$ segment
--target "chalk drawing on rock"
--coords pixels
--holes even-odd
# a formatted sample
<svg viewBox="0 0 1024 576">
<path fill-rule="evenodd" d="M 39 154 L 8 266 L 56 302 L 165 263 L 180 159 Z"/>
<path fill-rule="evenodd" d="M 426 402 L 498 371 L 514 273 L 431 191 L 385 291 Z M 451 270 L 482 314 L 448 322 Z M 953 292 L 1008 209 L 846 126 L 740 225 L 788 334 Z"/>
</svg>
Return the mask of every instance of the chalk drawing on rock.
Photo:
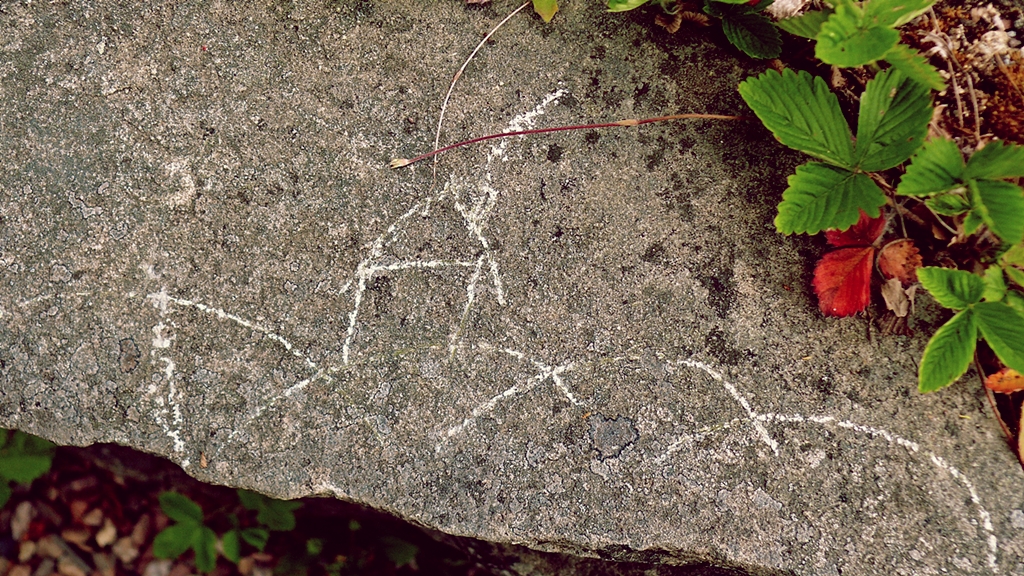
<svg viewBox="0 0 1024 576">
<path fill-rule="evenodd" d="M 500 265 L 486 227 L 501 195 L 489 171 L 493 162 L 503 159 L 509 142 L 503 141 L 490 148 L 481 179 L 470 192 L 453 182 L 434 195 L 414 203 L 366 248 L 367 252 L 339 294 L 350 298 L 341 365 L 319 365 L 284 337 L 256 323 L 210 304 L 169 295 L 164 288 L 146 297 L 161 314 L 153 330 L 151 353 L 161 364 L 166 385 L 163 391 L 151 383 L 148 396 L 157 405 L 152 417 L 173 442 L 175 452 L 188 454 L 183 438 L 182 391 L 176 387 L 175 363 L 171 352 L 180 344 L 171 329 L 175 326 L 170 316 L 173 306 L 188 308 L 260 333 L 300 360 L 305 372 L 302 379 L 266 400 L 228 438 L 232 440 L 270 407 L 286 401 L 315 381 L 333 382 L 332 374 L 352 369 L 360 355 L 354 337 L 362 319 L 360 314 L 365 294 L 375 276 L 388 272 L 427 273 L 441 269 L 459 269 L 467 272 L 465 285 L 459 289 L 466 294 L 459 318 L 445 345 L 449 357 L 460 348 L 466 319 L 471 313 L 482 283 L 487 281 L 498 304 L 507 305 Z M 996 574 L 999 545 L 992 522 L 975 488 L 964 473 L 944 459 L 915 442 L 883 430 L 827 415 L 784 414 L 758 411 L 737 386 L 727 380 L 715 367 L 694 359 L 677 360 L 674 364 L 697 370 L 709 376 L 740 409 L 739 416 L 723 422 L 699 426 L 690 433 L 675 436 L 667 448 L 652 458 L 655 464 L 670 464 L 702 439 L 729 431 L 748 430 L 753 441 L 765 445 L 777 459 L 783 459 L 782 445 L 768 432 L 771 427 L 788 428 L 830 427 L 852 431 L 869 441 L 878 439 L 952 477 L 974 507 L 983 536 L 986 568 Z M 568 360 L 553 365 L 530 357 L 523 352 L 482 342 L 472 344 L 477 350 L 497 352 L 533 368 L 533 375 L 518 381 L 473 406 L 461 418 L 437 429 L 435 453 L 461 449 L 454 439 L 470 434 L 480 418 L 523 399 L 529 393 L 549 381 L 554 390 L 573 406 L 586 408 L 590 403 L 577 397 L 567 379 L 580 360 Z M 442 202 L 449 202 L 478 248 L 475 254 L 445 259 L 396 259 L 388 255 L 388 247 L 399 239 L 415 216 L 429 217 Z M 545 97 L 532 111 L 516 117 L 508 126 L 508 131 L 527 129 L 542 112 L 566 92 L 559 90 Z M 365 423 L 375 430 L 379 419 L 372 409 L 341 425 Z M 324 480 L 315 489 L 345 495 L 345 491 Z M 229 443 L 223 442 L 217 452 Z"/>
</svg>

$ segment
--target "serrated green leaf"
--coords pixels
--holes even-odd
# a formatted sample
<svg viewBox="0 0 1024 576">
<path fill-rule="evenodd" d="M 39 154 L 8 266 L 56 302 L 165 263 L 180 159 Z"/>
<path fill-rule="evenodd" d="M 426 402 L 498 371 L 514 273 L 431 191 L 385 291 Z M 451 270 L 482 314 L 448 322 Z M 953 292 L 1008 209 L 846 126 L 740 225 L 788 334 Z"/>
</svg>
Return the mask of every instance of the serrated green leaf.
<svg viewBox="0 0 1024 576">
<path fill-rule="evenodd" d="M 1008 244 L 1015 244 L 1024 240 L 1024 189 L 1008 182 L 997 180 L 978 179 L 968 181 L 968 189 L 972 192 L 973 208 L 995 235 Z"/>
<path fill-rule="evenodd" d="M 533 7 L 535 11 L 543 20 L 546 23 L 550 22 L 559 9 L 558 7 L 557 0 L 533 0 Z"/>
<path fill-rule="evenodd" d="M 191 547 L 196 536 L 200 529 L 200 525 L 189 522 L 177 523 L 167 527 L 156 536 L 153 542 L 153 555 L 158 558 L 164 558 L 173 559 L 178 557 Z"/>
<path fill-rule="evenodd" d="M 17 454 L 13 455 L 0 456 L 0 481 L 5 478 L 19 483 L 28 484 L 48 471 L 52 463 L 52 458 L 48 456 Z"/>
<path fill-rule="evenodd" d="M 917 270 L 917 277 L 926 290 L 944 307 L 959 310 L 963 309 L 980 301 L 985 289 L 984 281 L 978 276 L 965 271 L 934 267 L 922 267 Z"/>
<path fill-rule="evenodd" d="M 815 56 L 823 62 L 843 67 L 855 67 L 868 64 L 882 58 L 899 41 L 899 33 L 891 28 L 876 26 L 866 22 L 861 8 L 851 3 L 839 3 L 835 12 L 824 22 L 816 39 Z"/>
<path fill-rule="evenodd" d="M 774 58 L 780 55 L 782 46 L 781 37 L 777 29 L 768 18 L 760 14 L 747 13 L 749 14 L 739 14 L 727 17 L 722 20 L 722 28 L 726 37 L 731 43 L 749 56 L 762 59 L 769 58 Z"/>
<path fill-rule="evenodd" d="M 257 516 L 257 521 L 263 524 L 273 531 L 287 531 L 295 529 L 296 521 L 293 511 L 301 506 L 302 503 L 296 502 L 268 499 L 261 508 Z"/>
<path fill-rule="evenodd" d="M 200 572 L 207 573 L 212 572 L 216 564 L 216 557 L 217 553 L 216 548 L 217 537 L 213 530 L 203 525 L 196 534 L 192 543 L 192 548 L 195 554 L 195 563 L 196 567 Z"/>
<path fill-rule="evenodd" d="M 410 542 L 404 540 L 387 534 L 379 539 L 384 546 L 385 553 L 394 564 L 398 568 L 413 562 L 418 552 L 418 547 Z"/>
<path fill-rule="evenodd" d="M 159 501 L 162 511 L 170 518 L 178 522 L 190 523 L 198 525 L 203 523 L 203 515 L 201 507 L 189 498 L 177 492 L 163 492 L 159 497 Z"/>
<path fill-rule="evenodd" d="M 1014 267 L 1009 266 L 1005 268 L 1006 275 L 1014 282 L 1019 286 L 1024 287 L 1024 271 Z"/>
<path fill-rule="evenodd" d="M 1003 364 L 1012 369 L 1024 373 L 1024 317 L 1009 305 L 1001 302 L 984 302 L 976 305 L 974 311 L 981 334 Z"/>
<path fill-rule="evenodd" d="M 999 179 L 1012 178 L 1024 176 L 1024 146 L 1008 144 L 998 140 L 990 143 L 982 149 L 975 152 L 968 161 L 963 177 L 965 179 L 976 178 Z"/>
<path fill-rule="evenodd" d="M 976 347 L 978 326 L 972 310 L 968 309 L 960 312 L 936 331 L 925 348 L 919 368 L 919 392 L 926 393 L 940 389 L 954 382 L 966 372 L 971 361 Z"/>
<path fill-rule="evenodd" d="M 973 209 L 965 215 L 963 222 L 963 228 L 966 235 L 974 234 L 984 222 L 977 209 Z"/>
<path fill-rule="evenodd" d="M 970 205 L 966 199 L 960 194 L 947 194 L 928 199 L 924 202 L 931 210 L 938 214 L 946 216 L 956 216 L 964 213 L 970 209 Z"/>
<path fill-rule="evenodd" d="M 1006 303 L 1018 313 L 1019 315 L 1024 316 L 1024 296 L 1019 292 L 1011 290 L 1007 292 Z"/>
<path fill-rule="evenodd" d="M 895 28 L 903 25 L 924 12 L 934 4 L 935 0 L 870 0 L 864 4 L 865 19 L 875 25 Z"/>
<path fill-rule="evenodd" d="M 1007 290 L 1002 269 L 997 265 L 990 265 L 985 271 L 983 278 L 985 288 L 982 297 L 983 301 L 995 302 L 1003 300 L 1006 294 Z"/>
<path fill-rule="evenodd" d="M 798 233 L 815 234 L 826 229 L 845 229 L 858 221 L 861 209 L 872 218 L 879 216 L 879 209 L 886 201 L 885 195 L 868 176 L 817 162 L 810 162 L 798 167 L 788 180 L 789 187 L 783 192 L 783 200 L 779 205 L 775 224 L 778 231 L 785 234 Z"/>
<path fill-rule="evenodd" d="M 259 510 L 261 506 L 266 499 L 264 496 L 247 490 L 238 489 L 236 492 L 242 506 L 249 510 Z"/>
<path fill-rule="evenodd" d="M 9 434 L 9 430 L 0 428 L 0 450 L 4 447 L 7 442 Z"/>
<path fill-rule="evenodd" d="M 243 540 L 258 550 L 262 552 L 269 539 L 270 534 L 269 531 L 263 528 L 253 527 L 242 529 L 240 535 Z"/>
<path fill-rule="evenodd" d="M 824 80 L 803 71 L 796 73 L 787 68 L 781 74 L 771 69 L 754 78 L 749 78 L 740 83 L 739 91 L 744 100 L 768 129 L 785 145 L 836 165 L 848 168 L 853 167 L 853 153 L 852 136 L 840 109 L 838 99 L 829 89 Z"/>
<path fill-rule="evenodd" d="M 963 172 L 964 162 L 961 154 L 954 141 L 945 139 L 935 139 L 925 142 L 913 157 L 897 188 L 897 195 L 924 196 L 946 191 L 956 188 Z"/>
<path fill-rule="evenodd" d="M 1024 243 L 1017 243 L 1009 248 L 1000 257 L 1003 263 L 1009 265 L 1024 266 Z"/>
<path fill-rule="evenodd" d="M 650 0 L 608 0 L 608 12 L 619 12 L 632 10 L 648 2 Z"/>
<path fill-rule="evenodd" d="M 909 158 L 923 143 L 932 115 L 931 102 L 927 88 L 908 78 L 897 70 L 890 69 L 880 73 L 868 83 L 861 99 L 855 150 L 855 158 L 860 168 L 865 171 L 877 171 L 895 167 Z"/>
<path fill-rule="evenodd" d="M 12 491 L 7 481 L 0 479 L 0 508 L 3 508 L 7 503 L 12 495 Z"/>
<path fill-rule="evenodd" d="M 241 560 L 241 544 L 239 531 L 236 529 L 226 532 L 221 539 L 221 546 L 224 557 L 236 565 Z"/>
<path fill-rule="evenodd" d="M 832 8 L 824 10 L 811 10 L 799 16 L 783 19 L 776 22 L 776 26 L 789 33 L 803 38 L 814 39 L 820 31 L 822 25 L 829 17 L 833 12 Z"/>
<path fill-rule="evenodd" d="M 884 59 L 893 67 L 909 78 L 933 90 L 943 90 L 947 84 L 936 68 L 929 63 L 925 57 L 915 50 L 901 43 L 897 44 L 885 54 Z"/>
</svg>

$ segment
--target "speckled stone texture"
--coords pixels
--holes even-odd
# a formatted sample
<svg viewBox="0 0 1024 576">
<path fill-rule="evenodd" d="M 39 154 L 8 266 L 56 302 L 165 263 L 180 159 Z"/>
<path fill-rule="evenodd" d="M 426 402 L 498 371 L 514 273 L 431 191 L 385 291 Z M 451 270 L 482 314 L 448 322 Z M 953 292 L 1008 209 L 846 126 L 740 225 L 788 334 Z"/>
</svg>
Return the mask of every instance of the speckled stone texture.
<svg viewBox="0 0 1024 576">
<path fill-rule="evenodd" d="M 73 1 L 0 3 L 0 423 L 74 445 L 113 441 L 167 456 L 198 478 L 281 496 L 331 495 L 385 510 L 446 533 L 587 556 L 803 575 L 1024 573 L 1024 479 L 973 377 L 936 395 L 915 392 L 915 361 L 940 310 L 922 295 L 913 338 L 882 337 L 866 318 L 822 319 L 809 290 L 809 267 L 823 248 L 814 240 L 778 236 L 770 223 L 787 174 L 799 160 L 753 123 L 697 121 L 502 140 L 447 153 L 438 163 L 391 171 L 387 161 L 429 150 L 449 81 L 476 43 L 516 5 L 498 0 L 480 9 L 458 1 Z M 668 36 L 639 13 L 605 14 L 599 2 L 567 1 L 549 26 L 524 9 L 485 45 L 456 86 L 441 133 L 441 143 L 518 128 L 594 122 L 681 112 L 744 113 L 735 85 L 761 68 L 721 45 L 714 28 Z"/>
</svg>

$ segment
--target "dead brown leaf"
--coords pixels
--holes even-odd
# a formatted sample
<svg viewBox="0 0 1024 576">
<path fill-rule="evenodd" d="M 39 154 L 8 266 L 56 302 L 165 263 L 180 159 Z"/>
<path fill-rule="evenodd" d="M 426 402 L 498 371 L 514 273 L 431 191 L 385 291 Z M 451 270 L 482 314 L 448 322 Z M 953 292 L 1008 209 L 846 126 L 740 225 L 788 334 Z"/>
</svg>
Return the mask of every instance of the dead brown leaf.
<svg viewBox="0 0 1024 576">
<path fill-rule="evenodd" d="M 924 264 L 918 249 L 910 239 L 901 239 L 889 243 L 881 249 L 878 258 L 878 264 L 881 274 L 888 279 L 896 278 L 904 285 L 914 284 L 917 280 L 916 270 Z"/>
</svg>

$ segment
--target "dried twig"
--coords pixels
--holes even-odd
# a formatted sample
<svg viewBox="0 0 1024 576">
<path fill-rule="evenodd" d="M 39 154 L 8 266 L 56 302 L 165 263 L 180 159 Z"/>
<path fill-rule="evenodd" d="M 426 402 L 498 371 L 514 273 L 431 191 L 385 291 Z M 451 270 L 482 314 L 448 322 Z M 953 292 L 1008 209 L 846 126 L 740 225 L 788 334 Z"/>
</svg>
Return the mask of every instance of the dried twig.
<svg viewBox="0 0 1024 576">
<path fill-rule="evenodd" d="M 391 161 L 390 166 L 394 168 L 404 167 L 453 149 L 489 140 L 508 137 L 576 130 L 623 127 L 637 126 L 650 123 L 673 120 L 692 119 L 745 120 L 756 120 L 752 117 L 744 116 L 689 113 L 642 119 L 629 119 L 606 123 L 587 124 L 533 129 L 493 134 L 475 138 L 446 146 L 409 159 L 396 159 Z"/>
</svg>

